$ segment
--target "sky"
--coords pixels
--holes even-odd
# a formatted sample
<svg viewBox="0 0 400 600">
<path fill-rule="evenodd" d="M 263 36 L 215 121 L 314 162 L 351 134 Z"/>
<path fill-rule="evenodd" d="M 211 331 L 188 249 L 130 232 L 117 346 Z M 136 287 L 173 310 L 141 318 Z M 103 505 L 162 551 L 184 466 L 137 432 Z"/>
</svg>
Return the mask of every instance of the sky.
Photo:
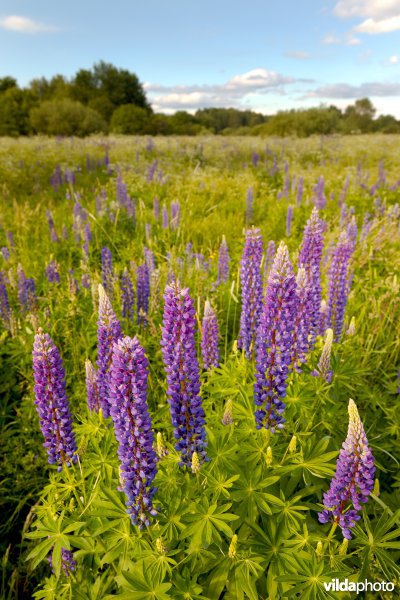
<svg viewBox="0 0 400 600">
<path fill-rule="evenodd" d="M 169 114 L 179 110 L 193 111 L 206 107 L 231 107 L 256 110 L 265 114 L 273 114 L 280 110 L 331 104 L 343 108 L 357 99 L 368 96 L 380 114 L 392 114 L 400 119 L 400 0 L 240 0 L 115 0 L 105 3 L 98 0 L 70 0 L 63 2 L 44 0 L 0 0 L 0 76 L 13 75 L 23 87 L 34 78 L 62 74 L 70 78 L 81 68 L 90 68 L 101 59 L 137 74 L 155 111 Z"/>
</svg>

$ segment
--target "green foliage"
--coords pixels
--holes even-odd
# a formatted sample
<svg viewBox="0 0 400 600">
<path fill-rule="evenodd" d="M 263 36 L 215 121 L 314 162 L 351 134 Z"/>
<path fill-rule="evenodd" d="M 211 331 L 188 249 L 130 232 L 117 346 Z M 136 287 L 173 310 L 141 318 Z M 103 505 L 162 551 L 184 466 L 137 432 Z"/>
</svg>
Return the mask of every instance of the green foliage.
<svg viewBox="0 0 400 600">
<path fill-rule="evenodd" d="M 31 127 L 36 133 L 40 133 L 48 135 L 83 136 L 94 133 L 98 133 L 106 129 L 106 123 L 96 111 L 81 104 L 81 103 L 66 98 L 61 100 L 44 101 L 40 106 L 33 109 L 30 114 Z"/>
</svg>

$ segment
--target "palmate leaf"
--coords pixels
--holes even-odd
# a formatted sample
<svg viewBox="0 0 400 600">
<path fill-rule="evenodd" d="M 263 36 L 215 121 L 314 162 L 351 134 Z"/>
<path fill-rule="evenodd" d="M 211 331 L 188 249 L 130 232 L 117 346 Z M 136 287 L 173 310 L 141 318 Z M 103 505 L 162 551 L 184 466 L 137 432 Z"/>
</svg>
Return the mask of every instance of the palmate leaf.
<svg viewBox="0 0 400 600">
<path fill-rule="evenodd" d="M 290 588 L 285 591 L 285 597 L 290 598 L 299 598 L 306 600 L 324 600 L 328 598 L 333 600 L 337 599 L 337 595 L 326 590 L 323 583 L 328 583 L 334 578 L 344 578 L 347 573 L 339 572 L 331 572 L 328 565 L 326 565 L 322 559 L 319 563 L 314 552 L 313 554 L 306 554 L 304 559 L 297 555 L 293 556 L 295 568 L 293 572 L 278 576 L 276 581 L 291 584 Z"/>
<path fill-rule="evenodd" d="M 173 576 L 173 580 L 174 588 L 173 595 L 176 600 L 204 600 L 204 596 L 202 594 L 203 588 L 197 582 L 197 577 L 195 576 L 192 578 L 189 570 L 186 567 L 181 574 L 176 570 Z"/>
<path fill-rule="evenodd" d="M 247 470 L 240 471 L 240 476 L 234 485 L 231 494 L 231 498 L 239 505 L 235 510 L 243 522 L 247 518 L 251 520 L 255 520 L 260 512 L 260 511 L 270 515 L 272 514 L 271 505 L 279 505 L 283 502 L 277 497 L 272 494 L 267 493 L 265 490 L 274 484 L 279 480 L 279 476 L 271 476 L 266 478 L 262 478 L 261 466 L 257 466 L 256 468 Z"/>
<path fill-rule="evenodd" d="M 370 569 L 372 561 L 376 560 L 387 580 L 398 579 L 400 576 L 400 567 L 393 559 L 387 550 L 400 550 L 400 528 L 397 526 L 400 521 L 400 509 L 391 515 L 386 509 L 382 514 L 378 520 L 371 523 L 365 509 L 363 511 L 363 519 L 365 531 L 358 523 L 354 529 L 355 535 L 355 539 L 362 561 L 362 567 L 360 575 L 360 579 L 366 576 Z"/>
<path fill-rule="evenodd" d="M 229 540 L 233 536 L 233 532 L 231 528 L 227 523 L 239 519 L 235 514 L 225 512 L 231 507 L 231 503 L 220 506 L 216 504 L 210 504 L 206 497 L 201 502 L 194 507 L 195 513 L 186 515 L 185 520 L 188 524 L 180 535 L 181 539 L 190 538 L 192 546 L 201 545 L 205 547 L 209 546 L 212 542 L 220 543 L 222 539 L 220 533 L 224 533 Z"/>
<path fill-rule="evenodd" d="M 177 539 L 186 526 L 182 519 L 190 511 L 190 506 L 187 501 L 183 501 L 181 489 L 172 497 L 165 510 L 160 510 L 158 518 L 160 526 L 160 535 L 168 541 L 171 541 Z"/>
<path fill-rule="evenodd" d="M 207 469 L 211 474 L 215 470 L 219 470 L 223 472 L 236 472 L 236 455 L 238 448 L 237 443 L 234 443 L 232 439 L 232 428 L 225 428 L 221 429 L 215 433 L 210 429 L 206 428 L 208 442 L 207 453 L 210 458 L 210 462 L 207 467 Z"/>
<path fill-rule="evenodd" d="M 327 437 L 323 438 L 317 443 L 314 435 L 311 439 L 307 440 L 302 453 L 298 453 L 287 458 L 293 463 L 277 467 L 277 474 L 283 474 L 294 473 L 300 470 L 308 485 L 307 474 L 320 478 L 328 478 L 333 476 L 336 468 L 336 463 L 332 461 L 338 456 L 339 450 L 324 452 L 329 444 L 331 438 Z"/>
<path fill-rule="evenodd" d="M 116 576 L 117 584 L 122 588 L 122 592 L 116 596 L 122 600 L 168 600 L 173 597 L 167 592 L 171 589 L 172 584 L 167 582 L 163 583 L 162 581 L 152 569 L 145 570 L 142 562 L 135 564 L 134 568 L 130 571 L 125 571 L 120 575 Z"/>
</svg>

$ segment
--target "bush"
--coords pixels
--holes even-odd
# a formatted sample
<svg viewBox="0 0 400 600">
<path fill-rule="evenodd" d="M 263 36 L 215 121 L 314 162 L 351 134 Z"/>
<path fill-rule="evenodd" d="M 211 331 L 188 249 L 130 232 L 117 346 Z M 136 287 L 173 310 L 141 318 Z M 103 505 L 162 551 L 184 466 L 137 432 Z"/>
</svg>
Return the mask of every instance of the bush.
<svg viewBox="0 0 400 600">
<path fill-rule="evenodd" d="M 130 104 L 118 107 L 113 113 L 111 121 L 111 131 L 114 133 L 132 135 L 143 133 L 145 133 L 150 117 L 149 113 L 146 109 Z"/>
<path fill-rule="evenodd" d="M 61 100 L 47 101 L 43 102 L 40 106 L 31 110 L 30 115 L 30 122 L 33 130 L 37 133 L 41 133 L 49 135 L 70 135 L 83 136 L 94 133 L 98 133 L 106 131 L 107 127 L 105 122 L 98 112 L 85 106 L 79 102 L 66 98 Z"/>
</svg>

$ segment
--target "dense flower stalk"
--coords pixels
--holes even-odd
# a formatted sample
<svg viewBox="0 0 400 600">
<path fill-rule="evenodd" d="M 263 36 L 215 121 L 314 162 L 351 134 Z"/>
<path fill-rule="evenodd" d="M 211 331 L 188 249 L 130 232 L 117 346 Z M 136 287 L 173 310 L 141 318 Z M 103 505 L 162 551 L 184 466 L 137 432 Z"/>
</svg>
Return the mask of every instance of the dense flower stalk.
<svg viewBox="0 0 400 600">
<path fill-rule="evenodd" d="M 113 296 L 113 281 L 114 277 L 113 272 L 113 267 L 112 254 L 109 248 L 105 246 L 101 251 L 101 272 L 102 284 L 105 290 L 111 299 Z"/>
<path fill-rule="evenodd" d="M 228 247 L 225 236 L 223 236 L 221 244 L 219 249 L 218 266 L 218 275 L 217 284 L 219 284 L 227 282 L 229 278 L 230 264 L 230 258 L 229 254 Z"/>
<path fill-rule="evenodd" d="M 162 210 L 162 227 L 163 229 L 167 229 L 169 226 L 169 218 L 167 206 L 163 205 Z"/>
<path fill-rule="evenodd" d="M 321 288 L 321 260 L 324 242 L 323 237 L 324 224 L 319 215 L 318 211 L 315 207 L 304 229 L 304 233 L 302 243 L 300 249 L 298 263 L 299 268 L 304 268 L 306 273 L 308 283 L 311 289 L 311 294 L 312 302 L 310 318 L 310 332 L 311 336 L 310 345 L 311 349 L 313 348 L 316 336 L 319 332 L 320 324 Z"/>
<path fill-rule="evenodd" d="M 155 269 L 155 260 L 153 252 L 148 248 L 144 247 L 143 251 L 145 259 L 146 264 L 149 272 L 149 276 Z"/>
<path fill-rule="evenodd" d="M 137 273 L 137 321 L 139 325 L 141 324 L 146 325 L 149 306 L 150 290 L 150 276 L 148 268 L 146 264 L 138 266 Z"/>
<path fill-rule="evenodd" d="M 242 307 L 240 321 L 240 329 L 238 343 L 238 347 L 243 349 L 247 358 L 251 357 L 257 328 L 262 309 L 262 280 L 260 267 L 263 253 L 263 243 L 260 229 L 254 227 L 247 231 L 245 244 L 241 264 L 240 276 L 242 291 Z"/>
<path fill-rule="evenodd" d="M 173 229 L 177 229 L 179 225 L 180 221 L 180 205 L 178 201 L 175 201 L 171 203 L 171 228 Z"/>
<path fill-rule="evenodd" d="M 155 197 L 153 201 L 153 212 L 155 220 L 157 220 L 158 221 L 160 217 L 160 205 L 159 198 L 157 197 Z"/>
<path fill-rule="evenodd" d="M 219 332 L 217 318 L 215 313 L 211 306 L 209 301 L 206 301 L 205 305 L 203 321 L 202 322 L 202 333 L 201 346 L 204 369 L 208 370 L 210 368 L 219 366 L 219 359 L 218 338 Z"/>
<path fill-rule="evenodd" d="M 77 462 L 77 448 L 72 427 L 72 418 L 66 393 L 65 380 L 65 374 L 61 358 L 57 348 L 48 334 L 39 329 L 34 339 L 33 352 L 33 364 L 35 403 L 39 416 L 41 430 L 45 440 L 44 445 L 47 451 L 49 464 L 56 464 L 61 469 L 63 464 L 69 465 Z"/>
<path fill-rule="evenodd" d="M 328 271 L 329 282 L 327 306 L 326 324 L 334 330 L 334 341 L 339 342 L 342 334 L 345 310 L 350 289 L 349 272 L 349 265 L 351 256 L 354 249 L 354 243 L 349 240 L 347 235 L 344 231 L 340 236 L 337 244 L 332 253 L 330 265 Z"/>
<path fill-rule="evenodd" d="M 46 210 L 46 216 L 49 228 L 50 233 L 51 241 L 57 243 L 60 241 L 56 231 L 52 213 L 50 210 Z"/>
<path fill-rule="evenodd" d="M 61 547 L 61 569 L 68 578 L 76 569 L 77 563 L 74 559 L 71 551 Z M 52 557 L 52 552 L 47 558 L 53 573 L 54 573 Z"/>
<path fill-rule="evenodd" d="M 158 514 L 153 507 L 152 499 L 156 490 L 152 485 L 156 472 L 156 464 L 157 456 L 153 447 L 154 439 L 147 401 L 148 360 L 137 338 L 125 337 L 114 343 L 112 357 L 110 411 L 114 424 L 115 433 L 118 444 L 118 454 L 121 464 L 120 470 L 121 474 L 122 488 L 128 498 L 126 504 L 133 523 L 141 527 L 150 525 L 150 517 Z"/>
<path fill-rule="evenodd" d="M 51 260 L 48 264 L 46 268 L 46 276 L 49 282 L 57 284 L 60 283 L 60 278 L 58 264 L 53 260 Z"/>
<path fill-rule="evenodd" d="M 88 405 L 90 410 L 98 412 L 100 407 L 100 399 L 98 383 L 97 378 L 97 372 L 94 367 L 90 360 L 87 359 L 85 362 L 86 380 L 86 385 Z"/>
<path fill-rule="evenodd" d="M 2 320 L 5 327 L 8 328 L 10 321 L 10 307 L 8 295 L 5 278 L 4 272 L 0 271 L 0 316 Z"/>
<path fill-rule="evenodd" d="M 7 246 L 3 246 L 0 251 L 2 256 L 5 261 L 9 260 L 10 256 L 10 251 L 8 247 Z"/>
<path fill-rule="evenodd" d="M 113 343 L 119 340 L 122 336 L 120 324 L 113 310 L 108 297 L 102 285 L 99 285 L 99 315 L 97 335 L 98 337 L 98 353 L 97 364 L 98 368 L 97 377 L 99 395 L 101 408 L 105 417 L 109 417 L 110 373 L 110 368 L 111 364 Z"/>
<path fill-rule="evenodd" d="M 292 352 L 292 365 L 297 371 L 301 371 L 301 364 L 306 361 L 306 355 L 309 351 L 310 345 L 309 341 L 310 323 L 312 311 L 312 291 L 307 279 L 305 268 L 299 268 L 296 279 L 296 288 L 297 306 L 294 321 Z"/>
<path fill-rule="evenodd" d="M 343 535 L 346 539 L 351 539 L 351 529 L 360 518 L 358 512 L 362 507 L 362 503 L 366 503 L 373 488 L 375 471 L 374 461 L 356 405 L 351 398 L 348 405 L 349 419 L 348 433 L 339 455 L 336 465 L 336 472 L 331 482 L 330 488 L 324 495 L 324 504 L 325 508 L 318 516 L 320 523 L 326 523 L 331 520 L 341 527 Z"/>
<path fill-rule="evenodd" d="M 125 268 L 121 276 L 120 283 L 121 296 L 122 308 L 122 316 L 126 319 L 132 321 L 134 320 L 134 291 L 132 282 L 127 268 Z"/>
<path fill-rule="evenodd" d="M 287 209 L 286 222 L 286 235 L 289 237 L 291 235 L 293 216 L 293 206 L 291 205 L 289 205 Z"/>
<path fill-rule="evenodd" d="M 324 177 L 320 176 L 317 183 L 314 187 L 314 195 L 313 200 L 316 208 L 319 209 L 324 209 L 326 205 L 326 197 L 324 192 L 325 184 Z"/>
<path fill-rule="evenodd" d="M 161 342 L 164 366 L 167 376 L 169 403 L 175 439 L 177 440 L 175 447 L 181 454 L 181 466 L 185 465 L 191 468 L 193 452 L 197 452 L 200 463 L 206 460 L 205 417 L 200 394 L 199 366 L 196 352 L 195 339 L 195 312 L 194 305 L 187 288 L 179 289 L 178 284 L 174 283 L 166 287 L 164 297 L 165 301 Z"/>
<path fill-rule="evenodd" d="M 323 348 L 319 362 L 317 366 L 317 369 L 313 370 L 311 374 L 314 376 L 320 376 L 324 378 L 330 384 L 333 374 L 333 372 L 330 367 L 330 363 L 331 355 L 333 340 L 333 331 L 330 327 L 326 331 L 326 336 Z"/>
<path fill-rule="evenodd" d="M 286 244 L 282 241 L 279 247 L 269 276 L 265 300 L 257 332 L 256 347 L 256 382 L 254 386 L 254 400 L 259 409 L 255 411 L 256 427 L 270 429 L 272 433 L 283 428 L 284 420 L 283 414 L 285 406 L 283 399 L 286 394 L 287 378 L 292 358 L 292 349 L 294 320 L 297 307 L 296 286 L 295 278 Z"/>
</svg>

